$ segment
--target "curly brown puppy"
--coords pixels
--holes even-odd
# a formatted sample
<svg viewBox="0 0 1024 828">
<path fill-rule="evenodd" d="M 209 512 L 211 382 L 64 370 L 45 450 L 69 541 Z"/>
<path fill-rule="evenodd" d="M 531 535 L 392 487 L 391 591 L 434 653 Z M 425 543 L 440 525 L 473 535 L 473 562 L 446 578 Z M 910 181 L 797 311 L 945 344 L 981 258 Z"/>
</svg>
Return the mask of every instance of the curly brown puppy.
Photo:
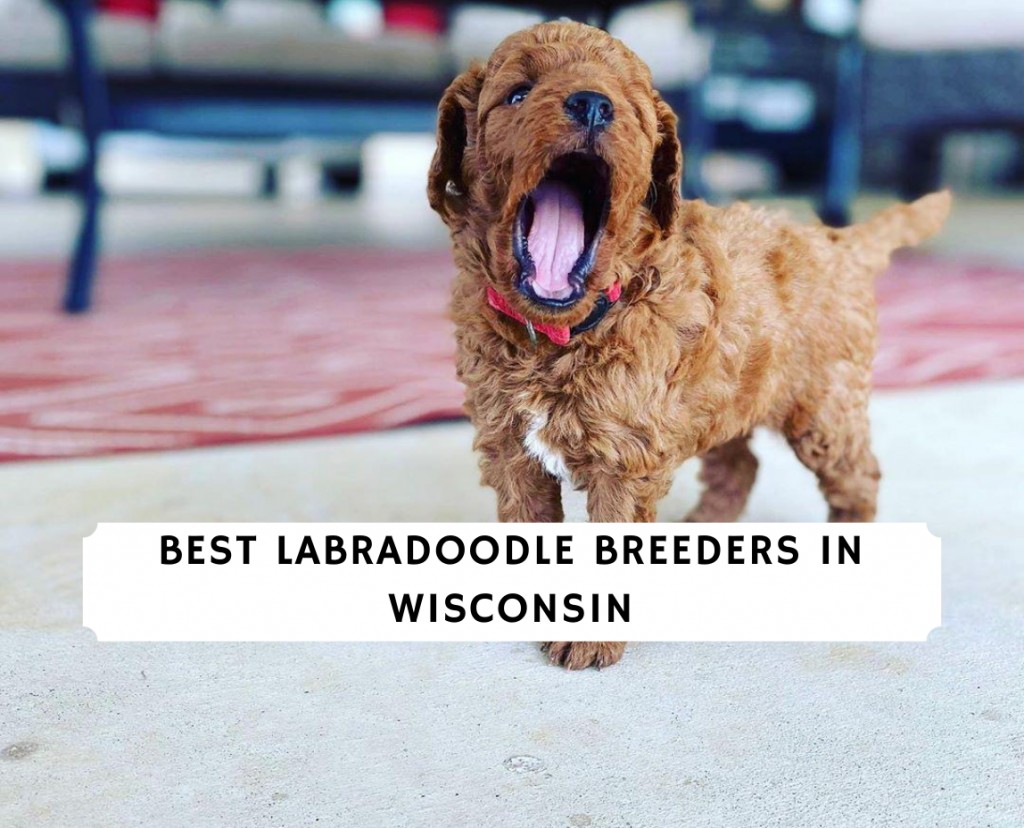
<svg viewBox="0 0 1024 828">
<path fill-rule="evenodd" d="M 591 522 L 650 521 L 678 466 L 690 457 L 702 456 L 705 491 L 689 520 L 730 522 L 741 515 L 758 465 L 746 442 L 756 425 L 781 431 L 803 463 L 816 474 L 833 521 L 871 521 L 875 513 L 880 468 L 871 450 L 867 407 L 876 330 L 873 280 L 897 247 L 917 244 L 938 230 L 949 212 L 950 196 L 944 192 L 888 209 L 865 223 L 841 230 L 794 223 L 782 214 L 739 204 L 723 209 L 680 199 L 681 154 L 675 115 L 653 88 L 648 68 L 625 45 L 600 30 L 573 22 L 541 24 L 505 39 L 484 67 L 474 65 L 451 84 L 439 106 L 438 144 L 429 175 L 428 200 L 450 228 L 457 270 L 452 307 L 457 330 L 459 376 L 467 388 L 466 409 L 475 427 L 483 481 L 496 490 L 501 521 L 561 521 L 560 480 L 586 490 Z M 559 642 L 546 645 L 552 660 L 574 668 L 615 663 L 622 654 L 622 643 Z"/>
</svg>

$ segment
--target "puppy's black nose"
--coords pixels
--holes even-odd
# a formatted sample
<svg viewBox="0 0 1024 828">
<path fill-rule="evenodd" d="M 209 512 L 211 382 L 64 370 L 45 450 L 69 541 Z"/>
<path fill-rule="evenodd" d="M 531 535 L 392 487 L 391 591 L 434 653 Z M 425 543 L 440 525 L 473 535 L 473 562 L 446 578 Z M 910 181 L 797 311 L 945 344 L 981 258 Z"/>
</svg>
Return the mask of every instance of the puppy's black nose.
<svg viewBox="0 0 1024 828">
<path fill-rule="evenodd" d="M 613 105 L 608 97 L 595 91 L 579 91 L 568 96 L 565 102 L 565 110 L 574 121 L 592 131 L 603 128 L 613 121 L 614 115 Z"/>
</svg>

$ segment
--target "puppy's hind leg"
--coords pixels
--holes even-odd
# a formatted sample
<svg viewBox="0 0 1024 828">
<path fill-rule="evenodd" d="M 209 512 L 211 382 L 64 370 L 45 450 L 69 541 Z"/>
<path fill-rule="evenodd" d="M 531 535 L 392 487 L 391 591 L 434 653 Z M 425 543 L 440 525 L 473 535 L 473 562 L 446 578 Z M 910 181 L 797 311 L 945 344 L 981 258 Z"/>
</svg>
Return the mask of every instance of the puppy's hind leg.
<svg viewBox="0 0 1024 828">
<path fill-rule="evenodd" d="M 829 507 L 829 522 L 871 522 L 875 517 L 880 475 L 878 463 L 870 447 L 870 427 L 867 409 L 867 396 L 865 392 L 834 394 L 817 406 L 809 407 L 798 406 L 789 416 L 784 427 L 784 434 L 800 461 L 815 474 Z"/>
<path fill-rule="evenodd" d="M 714 448 L 701 456 L 702 466 L 700 478 L 705 487 L 699 502 L 684 519 L 688 522 L 732 522 L 738 519 L 745 507 L 757 475 L 758 461 L 748 446 L 750 434 L 736 438 Z"/>
</svg>

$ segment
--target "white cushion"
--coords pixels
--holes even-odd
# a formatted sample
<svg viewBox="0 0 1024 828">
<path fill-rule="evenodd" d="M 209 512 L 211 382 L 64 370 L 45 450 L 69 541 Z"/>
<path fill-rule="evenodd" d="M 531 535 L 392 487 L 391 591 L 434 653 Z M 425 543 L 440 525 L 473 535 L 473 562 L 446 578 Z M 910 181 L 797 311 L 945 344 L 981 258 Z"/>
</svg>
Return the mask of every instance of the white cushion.
<svg viewBox="0 0 1024 828">
<path fill-rule="evenodd" d="M 448 36 L 450 49 L 458 67 L 465 68 L 473 60 L 485 61 L 496 46 L 510 34 L 538 23 L 543 19 L 541 15 L 531 11 L 470 4 L 456 7 L 451 17 Z"/>
<path fill-rule="evenodd" d="M 280 28 L 261 25 L 235 25 L 222 20 L 205 21 L 180 18 L 163 21 L 158 29 L 156 62 L 160 71 L 181 75 L 220 75 L 233 77 L 335 80 L 386 86 L 395 82 L 436 86 L 448 79 L 449 61 L 442 41 L 433 37 L 392 34 L 367 40 L 349 38 L 323 22 L 315 28 Z"/>
<path fill-rule="evenodd" d="M 301 29 L 315 29 L 320 27 L 323 21 L 322 6 L 314 0 L 223 0 L 222 13 L 225 21 L 232 24 L 250 27 L 269 27 L 294 31 Z"/>
<path fill-rule="evenodd" d="M 57 71 L 67 65 L 68 49 L 64 24 L 60 15 L 49 3 L 42 0 L 0 0 L 0 65 L 9 69 Z M 149 72 L 153 47 L 152 26 L 146 20 L 100 14 L 93 21 L 91 32 L 94 47 L 103 68 L 120 72 L 140 73 Z"/>
<path fill-rule="evenodd" d="M 0 40 L 0 65 L 7 67 L 36 70 L 57 68 L 63 65 L 66 53 L 60 17 L 56 10 L 42 0 L 0 0 L 0 30 L 4 33 Z"/>
<path fill-rule="evenodd" d="M 706 74 L 710 57 L 710 42 L 706 37 L 694 30 L 689 9 L 684 3 L 670 0 L 626 8 L 614 16 L 609 27 L 610 33 L 622 40 L 649 65 L 656 87 L 664 89 L 683 87 L 693 84 Z"/>
<path fill-rule="evenodd" d="M 121 16 L 99 14 L 93 22 L 92 31 L 93 42 L 103 69 L 124 72 L 147 72 L 151 69 L 155 43 L 153 25 L 144 19 Z"/>
<path fill-rule="evenodd" d="M 655 85 L 660 88 L 674 88 L 691 84 L 706 72 L 710 50 L 705 38 L 693 30 L 688 8 L 677 0 L 666 0 L 627 8 L 615 15 L 610 26 L 610 33 L 621 39 L 650 65 Z M 540 22 L 543 18 L 538 14 L 526 11 L 469 4 L 455 10 L 449 34 L 450 47 L 457 66 L 464 67 L 472 60 L 486 60 L 493 50 L 506 36 Z"/>
<path fill-rule="evenodd" d="M 872 46 L 900 50 L 961 50 L 995 48 L 1016 48 L 1024 46 L 1024 0 L 864 0 L 860 28 L 864 40 Z"/>
</svg>

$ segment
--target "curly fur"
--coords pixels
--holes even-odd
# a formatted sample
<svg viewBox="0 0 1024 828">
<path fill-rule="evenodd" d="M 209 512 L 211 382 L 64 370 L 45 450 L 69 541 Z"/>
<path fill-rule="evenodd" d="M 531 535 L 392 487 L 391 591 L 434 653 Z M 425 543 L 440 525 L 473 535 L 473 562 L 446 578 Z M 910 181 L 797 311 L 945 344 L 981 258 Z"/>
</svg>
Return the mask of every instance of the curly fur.
<svg viewBox="0 0 1024 828">
<path fill-rule="evenodd" d="M 952 201 L 946 192 L 890 208 L 863 224 L 840 230 L 796 223 L 781 213 L 739 204 L 723 209 L 679 197 L 682 162 L 675 116 L 653 88 L 649 70 L 626 46 L 600 30 L 571 22 L 541 24 L 505 39 L 484 66 L 475 65 L 453 82 L 439 106 L 438 145 L 429 176 L 428 200 L 450 228 L 457 271 L 452 303 L 458 342 L 458 375 L 467 388 L 466 409 L 475 427 L 483 481 L 496 490 L 501 521 L 561 521 L 560 481 L 538 457 L 538 445 L 559 456 L 574 486 L 586 490 L 591 522 L 650 521 L 678 466 L 690 457 L 703 456 L 705 493 L 689 519 L 704 521 L 734 520 L 741 514 L 758 465 L 746 442 L 754 426 L 766 426 L 783 434 L 802 463 L 816 474 L 832 520 L 869 521 L 874 518 L 880 469 L 871 451 L 867 404 L 876 333 L 873 281 L 897 247 L 916 244 L 941 229 Z M 581 131 L 562 112 L 566 96 L 582 88 L 603 93 L 613 102 L 616 117 L 595 148 L 611 168 L 611 202 L 607 225 L 585 296 L 574 308 L 554 312 L 536 305 L 514 290 L 517 268 L 510 239 L 517 205 L 540 181 L 555 157 L 582 148 Z M 523 325 L 489 308 L 484 294 L 488 285 L 503 293 L 526 318 L 574 326 L 588 316 L 599 292 L 619 281 L 624 295 L 600 324 L 561 347 L 545 341 L 532 346 Z M 621 645 L 560 642 L 549 647 L 553 659 L 570 667 L 615 663 L 621 654 Z M 515 107 L 504 104 L 508 91 L 525 82 L 535 84 L 526 101 Z"/>
</svg>

